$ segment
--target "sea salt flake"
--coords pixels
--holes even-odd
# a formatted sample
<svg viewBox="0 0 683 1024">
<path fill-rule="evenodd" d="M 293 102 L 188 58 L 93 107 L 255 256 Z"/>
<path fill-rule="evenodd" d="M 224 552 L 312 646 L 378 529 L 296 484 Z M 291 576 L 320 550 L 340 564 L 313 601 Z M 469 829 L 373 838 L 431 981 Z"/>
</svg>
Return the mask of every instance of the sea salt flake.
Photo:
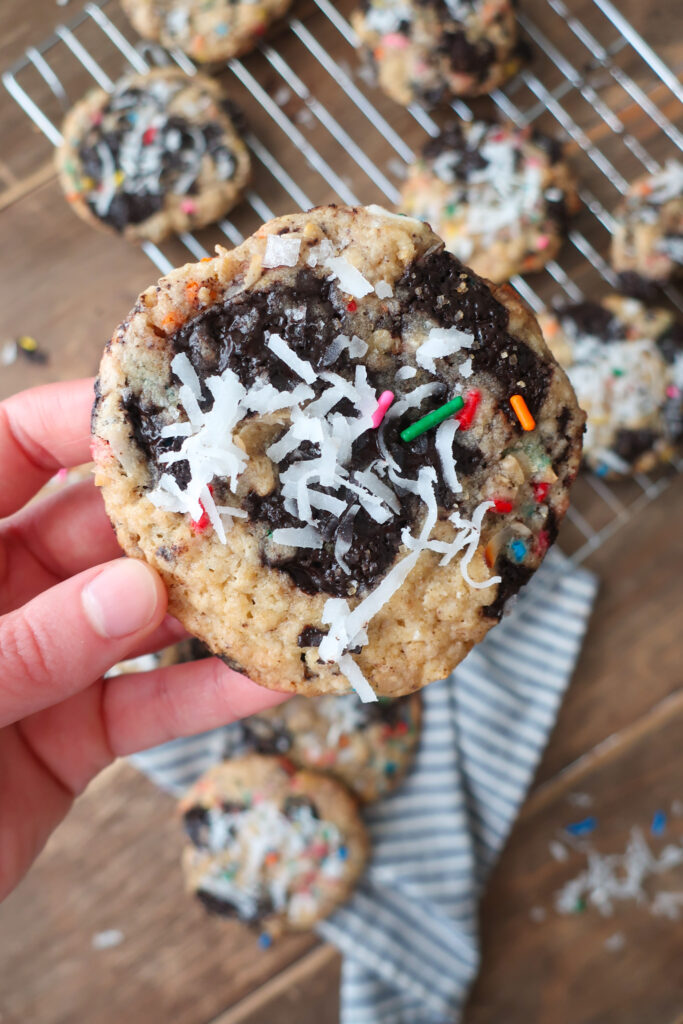
<svg viewBox="0 0 683 1024">
<path fill-rule="evenodd" d="M 375 284 L 375 292 L 379 299 L 383 299 L 393 297 L 393 289 L 390 283 L 386 281 L 380 281 Z"/>
<path fill-rule="evenodd" d="M 262 265 L 266 269 L 283 266 L 294 267 L 298 262 L 301 244 L 300 239 L 285 235 L 268 235 Z"/>
</svg>

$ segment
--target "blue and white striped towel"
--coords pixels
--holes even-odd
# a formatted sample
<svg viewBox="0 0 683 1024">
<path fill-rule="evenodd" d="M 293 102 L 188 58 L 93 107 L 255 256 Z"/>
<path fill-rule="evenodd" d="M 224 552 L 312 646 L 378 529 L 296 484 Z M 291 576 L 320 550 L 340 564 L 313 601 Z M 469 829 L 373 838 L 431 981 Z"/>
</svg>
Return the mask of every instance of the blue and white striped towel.
<svg viewBox="0 0 683 1024">
<path fill-rule="evenodd" d="M 486 879 L 501 850 L 528 787 L 551 730 L 580 649 L 597 586 L 596 580 L 555 551 L 551 554 L 505 618 L 448 678 L 424 689 L 423 738 L 412 773 L 398 791 L 367 810 L 365 816 L 373 846 L 372 862 L 350 901 L 317 929 L 344 954 L 341 996 L 341 1024 L 455 1024 L 479 965 L 477 905 Z M 176 741 L 131 758 L 159 786 L 177 794 L 222 754 L 229 726 L 195 738 Z"/>
</svg>

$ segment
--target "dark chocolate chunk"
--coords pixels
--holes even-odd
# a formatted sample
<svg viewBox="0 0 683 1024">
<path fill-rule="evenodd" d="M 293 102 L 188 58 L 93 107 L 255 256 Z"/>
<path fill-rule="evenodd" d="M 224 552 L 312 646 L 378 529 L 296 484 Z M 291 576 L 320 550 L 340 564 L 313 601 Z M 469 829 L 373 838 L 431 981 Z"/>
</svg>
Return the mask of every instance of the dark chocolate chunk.
<svg viewBox="0 0 683 1024">
<path fill-rule="evenodd" d="M 318 647 L 327 632 L 315 627 L 309 625 L 304 627 L 297 639 L 298 646 L 303 648 L 310 647 Z"/>
<path fill-rule="evenodd" d="M 683 350 L 683 324 L 679 321 L 675 321 L 661 334 L 655 340 L 661 354 L 668 364 L 672 364 L 676 358 Z"/>
<path fill-rule="evenodd" d="M 661 289 L 665 282 L 646 278 L 635 271 L 621 271 L 617 276 L 617 290 L 623 294 L 647 303 L 657 302 L 660 298 Z"/>
<path fill-rule="evenodd" d="M 240 913 L 236 907 L 226 900 L 217 897 L 199 888 L 195 894 L 207 911 L 211 914 L 223 917 L 237 917 L 247 924 L 255 925 L 273 912 L 274 907 L 270 898 L 265 894 L 259 897 L 254 913 L 246 916 Z"/>
<path fill-rule="evenodd" d="M 561 321 L 569 320 L 573 323 L 578 334 L 595 337 L 605 342 L 620 341 L 625 338 L 626 331 L 625 327 L 611 311 L 599 303 L 586 301 L 562 307 L 556 312 Z"/>
<path fill-rule="evenodd" d="M 499 620 L 502 616 L 506 603 L 510 597 L 518 593 L 521 588 L 533 576 L 533 570 L 521 564 L 517 564 L 502 556 L 496 561 L 496 573 L 501 576 L 501 581 L 498 585 L 496 597 L 493 603 L 482 608 L 482 615 L 487 618 Z"/>
<path fill-rule="evenodd" d="M 292 747 L 292 736 L 287 729 L 276 724 L 273 720 L 256 715 L 243 720 L 241 724 L 241 742 L 239 746 L 263 755 L 286 755 Z"/>
<path fill-rule="evenodd" d="M 448 169 L 455 179 L 463 182 L 467 181 L 471 173 L 482 169 L 487 166 L 487 161 L 476 148 L 469 148 L 465 135 L 459 122 L 449 122 L 438 136 L 429 140 L 423 149 L 423 155 L 426 160 L 434 160 L 446 152 L 452 157 Z"/>
<path fill-rule="evenodd" d="M 286 798 L 283 807 L 283 814 L 291 820 L 296 820 L 302 811 L 308 810 L 314 819 L 319 820 L 319 816 L 316 808 L 312 800 L 304 796 L 290 796 Z"/>
<path fill-rule="evenodd" d="M 639 456 L 651 450 L 657 439 L 657 434 L 653 430 L 645 428 L 639 429 L 632 429 L 622 428 L 617 431 L 613 446 L 616 454 L 630 464 L 635 463 Z"/>
</svg>

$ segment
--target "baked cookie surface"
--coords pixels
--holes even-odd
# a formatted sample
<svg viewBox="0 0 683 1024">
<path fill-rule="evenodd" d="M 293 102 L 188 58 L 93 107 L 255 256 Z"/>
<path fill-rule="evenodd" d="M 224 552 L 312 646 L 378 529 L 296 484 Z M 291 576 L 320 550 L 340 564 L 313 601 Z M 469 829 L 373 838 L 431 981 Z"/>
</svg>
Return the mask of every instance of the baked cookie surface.
<svg viewBox="0 0 683 1024">
<path fill-rule="evenodd" d="M 671 159 L 662 171 L 638 179 L 631 187 L 627 195 L 615 212 L 616 226 L 612 239 L 611 262 L 619 277 L 620 290 L 648 301 L 656 298 L 657 289 L 681 273 L 683 266 L 683 163 Z"/>
<path fill-rule="evenodd" d="M 517 50 L 517 29 L 512 0 L 367 0 L 351 17 L 352 25 L 375 65 L 379 84 L 390 97 L 405 106 L 416 100 L 432 105 L 454 96 L 477 96 L 491 92 L 519 70 L 521 63 Z"/>
<path fill-rule="evenodd" d="M 419 694 L 394 700 L 385 698 L 375 703 L 362 703 L 355 694 L 313 698 L 295 697 L 279 706 L 241 720 L 228 744 L 224 755 L 229 758 L 240 752 L 255 751 L 261 754 L 284 755 L 296 766 L 325 772 L 340 780 L 363 802 L 375 801 L 398 786 L 409 768 L 420 736 L 421 702 Z"/>
<path fill-rule="evenodd" d="M 221 217 L 238 201 L 250 176 L 249 154 L 233 122 L 234 110 L 219 84 L 201 74 L 190 78 L 178 69 L 159 69 L 120 80 L 111 94 L 99 89 L 89 93 L 67 114 L 62 131 L 64 139 L 57 151 L 57 165 L 61 184 L 74 211 L 84 220 L 114 231 L 130 239 L 160 241 L 169 234 L 202 227 Z"/>
<path fill-rule="evenodd" d="M 365 864 L 368 842 L 354 800 L 340 784 L 325 776 L 306 771 L 288 772 L 278 758 L 253 755 L 215 766 L 199 779 L 179 804 L 189 842 L 183 852 L 182 862 L 188 891 L 195 893 L 210 912 L 235 917 L 275 937 L 286 931 L 308 929 L 348 898 Z"/>
<path fill-rule="evenodd" d="M 448 674 L 501 616 L 505 602 L 534 572 L 555 537 L 579 463 L 583 420 L 570 385 L 544 343 L 534 316 L 509 287 L 492 286 L 468 272 L 424 223 L 373 208 L 324 207 L 269 222 L 242 245 L 203 263 L 178 268 L 144 293 L 108 345 L 100 367 L 93 418 L 95 473 L 122 548 L 156 566 L 169 589 L 169 610 L 213 652 L 266 687 L 309 696 L 358 690 L 364 698 L 404 695 Z M 444 421 L 421 429 L 415 422 L 433 412 Z M 510 402 L 524 398 L 526 430 Z M 382 418 L 378 398 L 394 395 Z"/>
<path fill-rule="evenodd" d="M 504 282 L 517 273 L 538 270 L 555 257 L 564 239 L 568 220 L 578 207 L 578 198 L 573 177 L 564 159 L 562 145 L 554 138 L 513 126 L 476 122 L 453 122 L 437 137 L 428 141 L 421 158 L 410 169 L 402 190 L 401 211 L 425 221 L 444 239 L 448 249 L 475 272 L 496 282 Z"/>
<path fill-rule="evenodd" d="M 546 341 L 567 371 L 581 406 L 588 415 L 583 451 L 586 464 L 601 476 L 614 477 L 651 470 L 657 463 L 670 460 L 683 433 L 683 328 L 669 310 L 648 308 L 636 300 L 613 295 L 599 303 L 584 302 L 539 317 Z"/>
<path fill-rule="evenodd" d="M 122 6 L 133 26 L 140 35 L 169 49 L 179 48 L 200 63 L 220 61 L 246 53 L 253 48 L 264 34 L 271 22 L 285 13 L 291 4 L 291 0 L 121 0 Z"/>
</svg>

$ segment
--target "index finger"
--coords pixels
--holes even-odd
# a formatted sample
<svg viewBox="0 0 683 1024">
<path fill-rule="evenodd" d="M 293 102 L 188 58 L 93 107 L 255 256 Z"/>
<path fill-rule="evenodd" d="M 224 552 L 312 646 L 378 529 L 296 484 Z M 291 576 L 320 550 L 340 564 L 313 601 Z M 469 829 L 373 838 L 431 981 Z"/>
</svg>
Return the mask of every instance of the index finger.
<svg viewBox="0 0 683 1024">
<path fill-rule="evenodd" d="M 2 480 L 0 491 L 0 518 L 4 518 L 21 508 L 59 468 L 79 465 L 90 460 L 90 415 L 94 399 L 93 378 L 45 385 L 18 393 L 0 404 L 0 473 Z"/>
</svg>

